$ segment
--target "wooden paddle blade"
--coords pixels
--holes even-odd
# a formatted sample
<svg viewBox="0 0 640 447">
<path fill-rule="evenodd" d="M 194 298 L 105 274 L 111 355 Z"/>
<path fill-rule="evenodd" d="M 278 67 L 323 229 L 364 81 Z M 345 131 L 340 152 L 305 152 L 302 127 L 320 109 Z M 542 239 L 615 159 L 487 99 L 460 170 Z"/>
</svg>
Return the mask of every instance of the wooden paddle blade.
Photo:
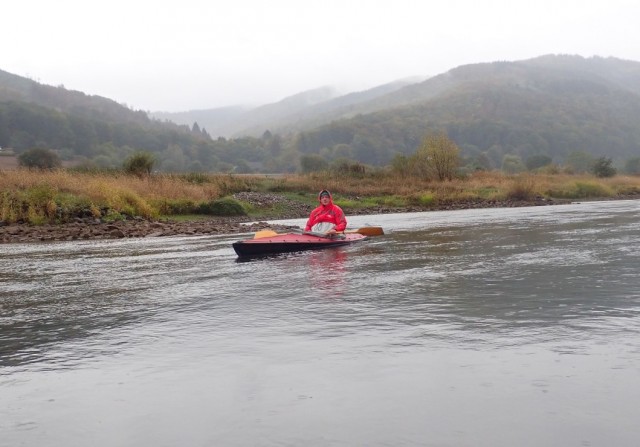
<svg viewBox="0 0 640 447">
<path fill-rule="evenodd" d="M 274 231 L 270 230 L 262 230 L 257 232 L 256 232 L 254 236 L 254 239 L 256 239 L 268 237 L 273 237 L 278 235 L 278 233 Z"/>
<path fill-rule="evenodd" d="M 382 227 L 362 227 L 357 229 L 351 230 L 345 230 L 345 233 L 358 233 L 367 236 L 379 236 L 384 235 L 384 232 Z"/>
</svg>

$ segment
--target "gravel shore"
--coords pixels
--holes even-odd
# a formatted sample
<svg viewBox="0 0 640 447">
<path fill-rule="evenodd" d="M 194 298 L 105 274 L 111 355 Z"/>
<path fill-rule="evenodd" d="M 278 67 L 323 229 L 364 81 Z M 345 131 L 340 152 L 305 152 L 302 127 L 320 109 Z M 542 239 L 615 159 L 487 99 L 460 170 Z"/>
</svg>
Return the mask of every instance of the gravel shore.
<svg viewBox="0 0 640 447">
<path fill-rule="evenodd" d="M 6 224 L 0 223 L 0 243 L 15 243 L 134 238 L 177 236 L 231 234 L 253 232 L 268 229 L 285 232 L 291 227 L 269 224 L 263 220 L 275 220 L 270 217 L 260 217 L 237 216 L 233 217 L 213 217 L 190 221 L 182 221 L 162 220 L 152 221 L 140 218 L 131 219 L 124 221 L 104 222 L 99 219 L 76 219 L 70 223 L 50 225 Z M 354 211 L 345 210 L 347 215 L 364 215 L 443 210 L 551 205 L 570 202 L 544 199 L 540 198 L 532 201 L 472 201 L 449 203 L 429 208 L 411 207 L 401 208 L 373 207 Z M 287 199 L 277 194 L 253 193 L 239 193 L 236 198 L 250 203 L 258 208 L 278 204 L 283 211 L 278 216 L 283 219 L 306 218 L 312 208 Z"/>
</svg>

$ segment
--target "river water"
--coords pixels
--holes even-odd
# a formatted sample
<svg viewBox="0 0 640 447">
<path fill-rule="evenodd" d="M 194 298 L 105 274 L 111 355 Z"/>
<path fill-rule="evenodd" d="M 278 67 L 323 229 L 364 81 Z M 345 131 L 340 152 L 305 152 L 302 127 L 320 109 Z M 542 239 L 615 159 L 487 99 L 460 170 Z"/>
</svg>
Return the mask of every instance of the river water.
<svg viewBox="0 0 640 447">
<path fill-rule="evenodd" d="M 387 234 L 349 247 L 238 262 L 230 244 L 240 236 L 183 237 L 0 246 L 0 445 L 5 446 L 487 446 L 597 446 L 636 447 L 640 436 L 640 201 L 610 201 L 543 207 L 438 212 L 351 217 L 352 226 L 383 225 Z"/>
</svg>

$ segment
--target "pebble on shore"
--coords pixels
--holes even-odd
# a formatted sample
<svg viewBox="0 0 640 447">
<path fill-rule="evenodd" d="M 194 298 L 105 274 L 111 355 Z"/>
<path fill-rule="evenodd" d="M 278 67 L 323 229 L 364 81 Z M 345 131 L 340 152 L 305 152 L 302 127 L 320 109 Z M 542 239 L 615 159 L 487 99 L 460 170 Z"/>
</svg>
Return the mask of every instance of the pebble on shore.
<svg viewBox="0 0 640 447">
<path fill-rule="evenodd" d="M 294 227 L 279 225 L 273 225 L 263 221 L 256 222 L 248 217 L 242 217 L 213 217 L 189 221 L 154 221 L 138 218 L 107 223 L 95 218 L 77 218 L 73 222 L 62 224 L 31 225 L 25 224 L 5 224 L 0 221 L 0 243 L 16 243 L 131 238 L 200 235 L 212 235 L 248 233 L 269 229 L 284 232 Z M 551 205 L 570 202 L 539 198 L 531 201 L 470 201 L 440 204 L 436 207 L 427 209 L 416 207 L 399 208 L 375 207 L 348 212 L 349 215 L 362 215 L 400 213 L 433 210 L 444 210 Z M 278 201 L 287 205 L 288 211 L 284 219 L 307 218 L 310 209 L 303 205 L 290 203 L 283 197 L 275 194 L 253 193 L 243 193 L 242 199 L 261 205 Z"/>
<path fill-rule="evenodd" d="M 266 229 L 281 230 L 286 230 L 288 227 L 271 225 L 265 222 L 246 223 L 213 219 L 184 222 L 160 221 L 150 221 L 139 219 L 105 223 L 99 221 L 85 222 L 76 222 L 58 225 L 10 225 L 0 226 L 0 243 L 19 243 L 106 239 L 138 238 L 151 237 L 178 236 L 230 234 L 255 232 Z"/>
</svg>

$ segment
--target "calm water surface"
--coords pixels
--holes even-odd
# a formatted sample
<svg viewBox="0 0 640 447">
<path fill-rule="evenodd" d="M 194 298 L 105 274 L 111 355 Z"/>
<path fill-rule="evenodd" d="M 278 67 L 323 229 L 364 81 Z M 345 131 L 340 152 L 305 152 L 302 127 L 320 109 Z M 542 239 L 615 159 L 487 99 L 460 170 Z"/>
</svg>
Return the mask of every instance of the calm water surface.
<svg viewBox="0 0 640 447">
<path fill-rule="evenodd" d="M 548 207 L 459 211 L 352 217 L 350 225 L 384 225 L 387 235 L 345 248 L 295 254 L 239 263 L 230 245 L 238 236 L 173 238 L 68 243 L 0 245 L 0 446 L 10 446 L 506 446 L 639 446 L 640 434 L 640 201 L 609 201 Z"/>
</svg>

